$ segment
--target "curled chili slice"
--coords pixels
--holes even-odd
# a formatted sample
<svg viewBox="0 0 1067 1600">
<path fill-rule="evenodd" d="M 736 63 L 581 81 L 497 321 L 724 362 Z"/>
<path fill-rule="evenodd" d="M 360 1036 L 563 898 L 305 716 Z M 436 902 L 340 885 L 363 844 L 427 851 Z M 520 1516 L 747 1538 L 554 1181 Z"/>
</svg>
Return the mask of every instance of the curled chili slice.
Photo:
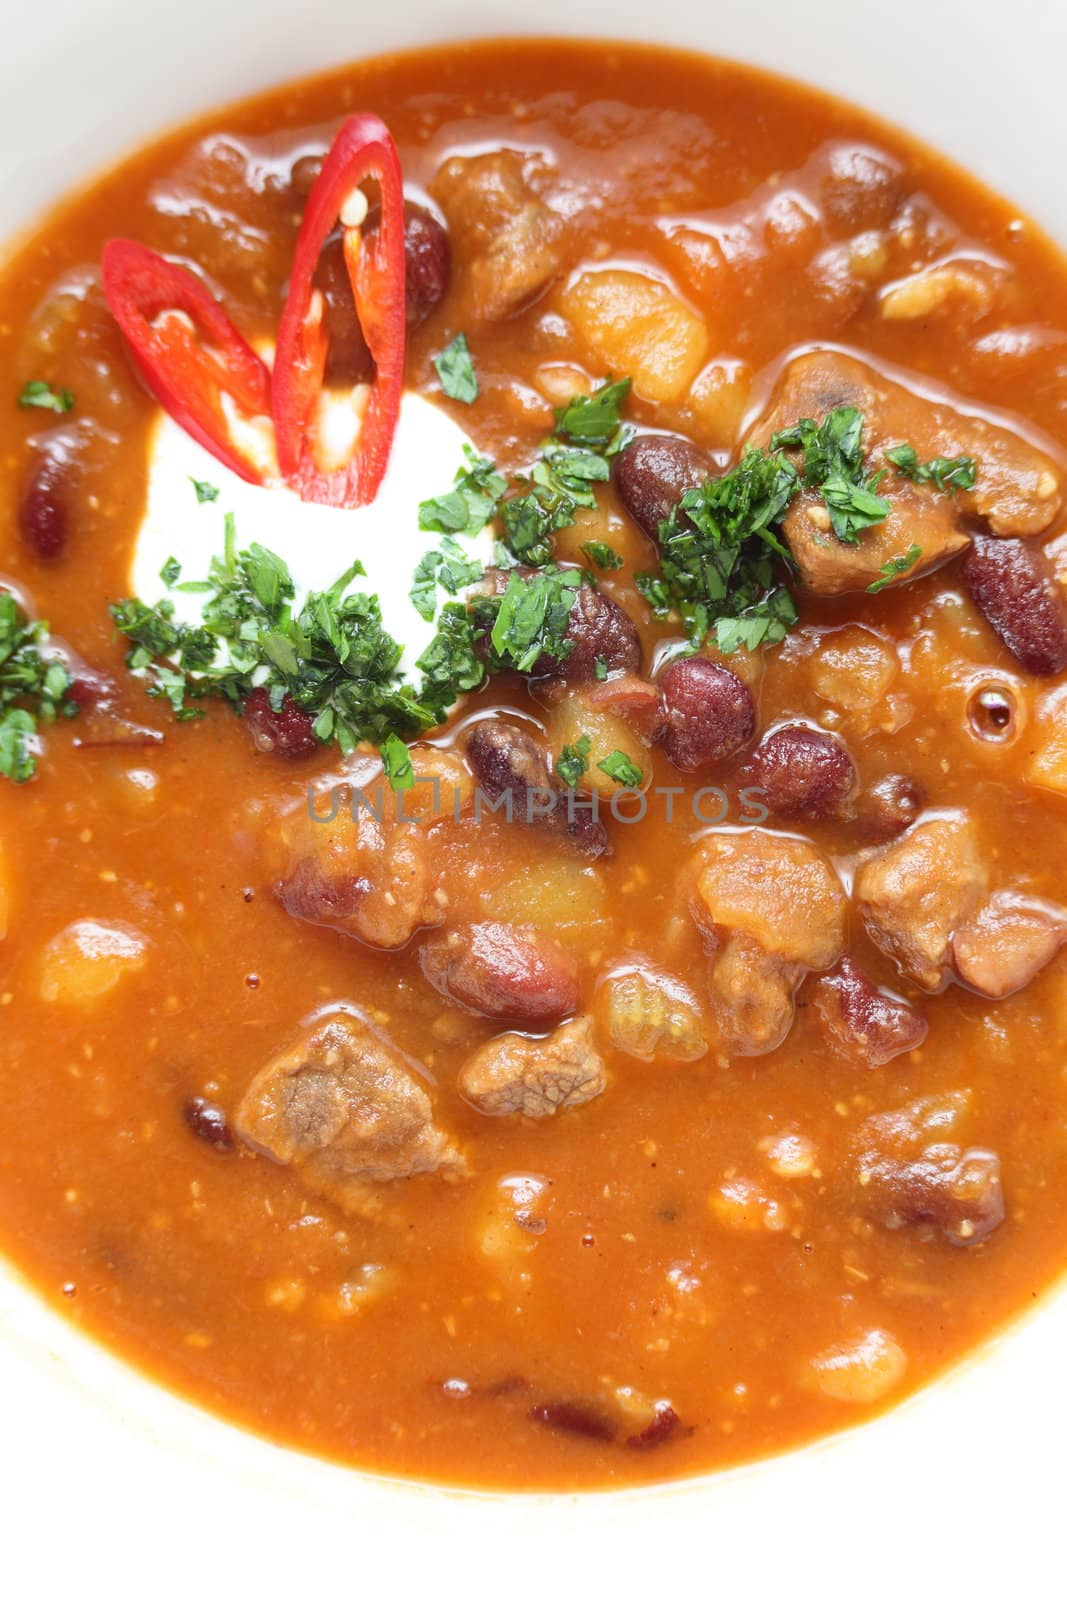
<svg viewBox="0 0 1067 1600">
<path fill-rule="evenodd" d="M 234 326 L 220 304 L 193 274 L 132 239 L 113 239 L 103 248 L 102 279 L 106 301 L 124 336 L 134 364 L 147 388 L 174 420 L 216 458 L 248 482 L 264 481 L 264 455 L 270 453 L 261 431 L 254 436 L 242 427 L 270 422 L 271 380 L 269 369 Z"/>
<path fill-rule="evenodd" d="M 279 328 L 272 387 L 279 466 L 284 479 L 305 499 L 348 508 L 373 501 L 387 468 L 402 399 L 406 332 L 403 178 L 394 141 L 385 124 L 371 113 L 349 116 L 341 126 L 308 199 L 298 239 L 287 298 Z M 332 470 L 321 466 L 316 455 L 316 411 L 323 388 L 327 352 L 322 295 L 314 288 L 314 276 L 324 243 L 340 220 L 344 255 L 358 320 L 376 368 L 358 437 L 347 461 Z M 362 232 L 367 203 L 359 185 L 371 178 L 380 189 L 381 215 L 379 227 L 364 239 Z"/>
</svg>

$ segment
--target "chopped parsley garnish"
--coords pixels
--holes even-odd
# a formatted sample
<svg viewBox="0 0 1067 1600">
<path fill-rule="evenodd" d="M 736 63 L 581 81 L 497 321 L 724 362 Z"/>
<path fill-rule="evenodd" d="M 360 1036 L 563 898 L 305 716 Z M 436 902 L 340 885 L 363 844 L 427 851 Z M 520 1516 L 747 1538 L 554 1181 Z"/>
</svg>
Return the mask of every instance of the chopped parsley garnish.
<svg viewBox="0 0 1067 1600">
<path fill-rule="evenodd" d="M 380 751 L 384 772 L 393 790 L 398 792 L 409 790 L 415 784 L 415 775 L 408 747 L 398 735 L 389 733 L 381 744 Z"/>
<path fill-rule="evenodd" d="M 561 661 L 570 653 L 571 644 L 566 635 L 570 613 L 582 581 L 581 574 L 577 569 L 561 570 L 553 567 L 540 570 L 526 579 L 512 572 L 502 597 L 492 597 L 475 609 L 485 617 L 487 607 L 496 609 L 488 634 L 492 652 L 491 666 L 496 670 L 530 671 L 543 655 Z"/>
<path fill-rule="evenodd" d="M 30 380 L 24 386 L 18 397 L 18 405 L 25 409 L 37 408 L 61 414 L 69 413 L 75 406 L 75 396 L 68 388 L 57 388 L 41 380 Z"/>
<path fill-rule="evenodd" d="M 11 593 L 0 590 L 0 775 L 20 784 L 36 773 L 35 746 L 39 722 L 50 723 L 58 717 L 72 718 L 78 712 L 77 704 L 65 698 L 72 679 L 62 661 L 41 652 L 49 637 L 47 623 L 28 620 Z"/>
<path fill-rule="evenodd" d="M 484 570 L 480 561 L 468 559 L 453 538 L 445 536 L 439 548 L 427 552 L 420 560 L 416 568 L 410 593 L 411 601 L 424 620 L 432 622 L 437 606 L 437 587 L 455 597 L 460 589 L 481 579 Z"/>
<path fill-rule="evenodd" d="M 479 457 L 469 446 L 464 445 L 466 464 L 456 473 L 453 490 L 444 495 L 421 503 L 419 509 L 419 526 L 422 531 L 468 536 L 476 535 L 496 515 L 499 503 L 507 488 L 507 481 L 489 458 Z"/>
<path fill-rule="evenodd" d="M 798 487 L 798 472 L 784 455 L 752 449 L 728 472 L 686 492 L 660 528 L 660 574 L 636 576 L 636 585 L 658 616 L 675 609 L 683 619 L 692 644 L 698 647 L 713 630 L 722 651 L 780 641 L 798 617 L 790 594 L 775 583 L 773 557 L 790 558 L 776 532 Z"/>
<path fill-rule="evenodd" d="M 421 699 L 424 706 L 434 714 L 434 720 L 443 721 L 446 713 L 460 695 L 478 688 L 485 682 L 487 668 L 477 649 L 492 618 L 484 619 L 481 626 L 467 607 L 459 602 L 450 602 L 444 606 L 437 620 L 437 632 L 415 664 L 423 676 Z M 494 602 L 484 600 L 481 605 L 492 606 Z"/>
<path fill-rule="evenodd" d="M 559 440 L 594 450 L 608 457 L 615 454 L 629 442 L 633 430 L 621 422 L 620 413 L 629 395 L 632 379 L 625 378 L 617 381 L 609 380 L 588 396 L 574 396 L 570 402 L 556 412 L 556 436 Z"/>
<path fill-rule="evenodd" d="M 791 428 L 779 431 L 771 438 L 771 450 L 801 450 L 803 454 L 803 482 L 818 489 L 828 512 L 833 533 L 843 543 L 858 544 L 861 531 L 884 522 L 891 505 L 876 492 L 883 473 L 867 474 L 862 444 L 863 416 L 855 407 L 843 406 L 829 412 L 818 425 L 810 418 L 801 419 Z"/>
<path fill-rule="evenodd" d="M 444 395 L 468 405 L 478 398 L 479 387 L 466 337 L 463 333 L 459 333 L 453 341 L 432 360 L 439 377 Z"/>
<path fill-rule="evenodd" d="M 175 587 L 181 574 L 182 569 L 180 563 L 175 557 L 171 556 L 165 562 L 159 573 L 160 578 L 166 588 L 171 589 Z"/>
<path fill-rule="evenodd" d="M 189 478 L 193 487 L 197 502 L 202 504 L 214 502 L 218 499 L 220 491 L 217 487 L 206 481 Z"/>
<path fill-rule="evenodd" d="M 583 776 L 588 769 L 591 740 L 588 735 L 580 735 L 574 743 L 565 744 L 555 764 L 557 773 L 562 782 L 570 789 L 577 788 Z"/>
<path fill-rule="evenodd" d="M 591 540 L 582 543 L 580 547 L 582 552 L 601 570 L 613 570 L 623 567 L 623 558 L 605 541 Z"/>
<path fill-rule="evenodd" d="M 225 554 L 213 561 L 207 581 L 194 587 L 210 595 L 197 625 L 175 621 L 173 601 L 164 600 L 151 607 L 136 599 L 125 599 L 109 608 L 117 626 L 132 642 L 126 665 L 148 677 L 147 693 L 167 700 L 179 721 L 203 715 L 195 702 L 209 697 L 220 698 L 239 711 L 253 687 L 267 687 L 274 711 L 288 698 L 312 719 L 316 737 L 348 753 L 363 739 L 380 745 L 392 734 L 411 737 L 438 723 L 456 696 L 443 676 L 420 695 L 397 676 L 402 647 L 383 627 L 378 597 L 361 592 L 345 593 L 363 569 L 357 561 L 327 590 L 309 594 L 298 611 L 294 611 L 295 587 L 285 562 L 258 543 L 238 554 L 232 518 L 227 517 Z"/>
<path fill-rule="evenodd" d="M 602 657 L 597 657 L 594 661 L 594 679 L 601 682 L 606 681 L 608 676 L 608 668 L 606 658 Z"/>
<path fill-rule="evenodd" d="M 617 784 L 627 788 L 638 788 L 643 781 L 643 770 L 621 751 L 616 750 L 603 760 L 597 763 L 598 768 Z"/>
<path fill-rule="evenodd" d="M 912 568 L 922 555 L 922 548 L 916 544 L 912 544 L 907 552 L 901 555 L 891 558 L 879 569 L 882 576 L 867 586 L 867 593 L 878 594 L 898 577 Z"/>
<path fill-rule="evenodd" d="M 884 454 L 901 476 L 919 483 L 931 483 L 939 490 L 946 493 L 973 489 L 977 480 L 978 467 L 974 459 L 965 455 L 953 457 L 937 456 L 921 463 L 914 447 L 909 444 L 901 444 L 885 450 Z"/>
</svg>

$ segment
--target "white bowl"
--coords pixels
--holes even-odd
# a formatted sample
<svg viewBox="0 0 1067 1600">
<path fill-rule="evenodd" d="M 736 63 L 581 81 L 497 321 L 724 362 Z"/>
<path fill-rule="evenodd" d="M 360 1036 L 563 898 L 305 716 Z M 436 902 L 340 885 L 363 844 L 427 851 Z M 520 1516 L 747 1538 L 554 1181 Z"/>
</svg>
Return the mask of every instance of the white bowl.
<svg viewBox="0 0 1067 1600">
<path fill-rule="evenodd" d="M 84 1340 L 0 1266 L 0 1436 L 3 1442 L 0 1587 L 15 1598 L 59 1595 L 85 1583 L 113 1595 L 298 1594 L 322 1582 L 364 1593 L 449 1595 L 583 1593 L 589 1588 L 646 1596 L 670 1586 L 748 1596 L 931 1593 L 940 1582 L 972 1597 L 1012 1590 L 1043 1595 L 1057 1587 L 1061 1501 L 1058 1444 L 1067 1429 L 1067 1393 L 1061 1379 L 1067 1324 L 1067 1296 L 1058 1294 L 960 1370 L 883 1419 L 792 1455 L 678 1486 L 589 1496 L 488 1496 L 426 1489 L 343 1470 L 260 1442 L 173 1398 Z M 751 0 L 718 9 L 695 0 L 615 1 L 599 14 L 564 0 L 542 0 L 523 17 L 490 0 L 368 8 L 305 0 L 272 17 L 254 0 L 52 1 L 8 16 L 0 59 L 0 147 L 6 152 L 0 231 L 4 239 L 80 178 L 167 123 L 269 84 L 379 50 L 465 36 L 523 32 L 616 34 L 696 47 L 780 69 L 861 102 L 948 151 L 1067 241 L 1067 196 L 1060 165 L 1067 125 L 1067 12 L 1045 0 L 1016 0 L 1009 10 L 981 0 L 898 0 L 879 10 L 858 0 Z"/>
</svg>

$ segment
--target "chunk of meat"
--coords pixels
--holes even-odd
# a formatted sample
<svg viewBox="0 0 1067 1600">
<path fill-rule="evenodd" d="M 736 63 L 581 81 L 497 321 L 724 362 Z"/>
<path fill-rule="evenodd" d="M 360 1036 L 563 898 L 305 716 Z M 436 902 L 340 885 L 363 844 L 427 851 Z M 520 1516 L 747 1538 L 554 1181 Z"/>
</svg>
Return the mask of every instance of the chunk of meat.
<svg viewBox="0 0 1067 1600">
<path fill-rule="evenodd" d="M 910 578 L 936 567 L 967 546 L 972 522 L 978 519 L 992 534 L 1030 536 L 1049 527 L 1063 504 L 1062 472 L 1052 459 L 1004 427 L 963 414 L 945 401 L 931 401 L 886 378 L 865 363 L 831 350 L 799 356 L 788 365 L 770 406 L 749 435 L 748 445 L 767 445 L 773 433 L 807 417 L 819 420 L 837 406 L 854 406 L 863 413 L 869 470 L 889 469 L 878 490 L 892 505 L 885 523 L 864 532 L 856 545 L 845 544 L 833 537 L 825 507 L 815 490 L 799 494 L 784 522 L 784 531 L 806 587 L 819 594 L 834 594 L 863 589 L 878 578 L 884 564 L 918 546 L 923 554 L 908 570 Z M 970 454 L 980 466 L 974 489 L 947 494 L 903 478 L 884 458 L 884 448 L 904 442 L 912 444 L 921 459 Z"/>
<path fill-rule="evenodd" d="M 1003 1222 L 1005 1213 L 998 1156 L 985 1148 L 963 1146 L 947 1136 L 956 1131 L 968 1108 L 966 1095 L 948 1095 L 915 1101 L 897 1111 L 871 1116 L 862 1126 L 854 1175 L 864 1210 L 889 1229 L 915 1224 L 932 1224 L 949 1243 L 960 1246 L 979 1244 Z"/>
<path fill-rule="evenodd" d="M 853 760 L 843 742 L 830 734 L 799 723 L 788 723 L 775 728 L 763 737 L 742 772 L 743 781 L 759 789 L 762 801 L 773 815 L 811 820 L 850 817 L 859 780 Z"/>
<path fill-rule="evenodd" d="M 506 1034 L 488 1043 L 465 1064 L 457 1080 L 460 1092 L 477 1110 L 492 1116 L 522 1115 L 533 1119 L 551 1116 L 564 1109 L 583 1105 L 603 1092 L 607 1082 L 604 1063 L 594 1039 L 592 1018 L 585 1016 L 568 1021 L 544 1039 L 531 1039 L 519 1034 Z"/>
<path fill-rule="evenodd" d="M 467 738 L 466 755 L 483 794 L 493 803 L 511 795 L 511 819 L 539 826 L 571 841 L 580 853 L 594 859 L 610 851 L 605 825 L 582 804 L 571 803 L 551 772 L 546 750 L 530 732 L 502 719 L 488 717 L 476 723 Z"/>
<path fill-rule="evenodd" d="M 1027 672 L 1039 677 L 1052 677 L 1067 667 L 1067 606 L 1055 583 L 1051 566 L 1042 552 L 1017 539 L 998 539 L 977 535 L 964 563 L 964 575 L 971 598 L 1007 649 Z"/>
<path fill-rule="evenodd" d="M 988 870 L 982 858 L 975 823 L 967 815 L 933 818 L 912 828 L 895 841 L 860 862 L 854 881 L 855 900 L 868 934 L 877 947 L 895 961 L 903 974 L 931 993 L 941 988 L 950 959 L 952 935 L 978 911 L 988 892 Z"/>
<path fill-rule="evenodd" d="M 830 1042 L 849 1059 L 875 1069 L 922 1044 L 928 1032 L 928 1024 L 923 1016 L 899 997 L 876 985 L 850 957 L 844 956 L 835 967 L 816 982 L 813 992 L 814 1003 Z"/>
<path fill-rule="evenodd" d="M 708 937 L 711 951 L 709 990 L 724 1048 L 731 1054 L 756 1055 L 775 1049 L 786 1036 L 793 1021 L 795 989 L 806 971 L 830 968 L 844 951 L 846 899 L 837 876 L 812 844 L 752 828 L 742 833 L 713 835 L 702 847 L 693 910 L 696 921 Z"/>
<path fill-rule="evenodd" d="M 233 1128 L 249 1147 L 294 1170 L 312 1189 L 346 1209 L 359 1211 L 367 1204 L 369 1186 L 434 1171 L 455 1179 L 466 1171 L 465 1157 L 434 1123 L 430 1099 L 407 1060 L 364 1020 L 344 1013 L 314 1026 L 290 1049 L 271 1060 L 253 1080 L 237 1108 Z"/>
<path fill-rule="evenodd" d="M 536 299 L 558 275 L 561 267 L 561 219 L 537 198 L 525 177 L 526 159 L 516 151 L 500 150 L 468 157 L 454 156 L 440 168 L 431 189 L 447 216 L 459 262 L 467 312 L 490 322 L 508 317 Z"/>
<path fill-rule="evenodd" d="M 715 834 L 701 846 L 694 906 L 695 917 L 704 930 L 746 933 L 768 954 L 808 970 L 826 970 L 838 960 L 844 948 L 846 900 L 839 880 L 826 860 L 810 842 L 754 828 L 740 832 Z"/>
<path fill-rule="evenodd" d="M 658 540 L 660 526 L 687 490 L 697 487 L 712 475 L 713 465 L 708 454 L 683 436 L 647 434 L 636 438 L 617 455 L 613 468 L 614 482 L 623 505 L 649 538 Z"/>
<path fill-rule="evenodd" d="M 575 961 L 553 939 L 531 928 L 496 922 L 482 922 L 429 935 L 419 954 L 423 974 L 437 990 L 458 1005 L 483 1016 L 535 1025 L 554 1022 L 578 1009 L 580 994 Z"/>
<path fill-rule="evenodd" d="M 990 998 L 1001 999 L 1022 989 L 1048 964 L 1067 941 L 1067 912 L 1061 907 L 1003 891 L 996 894 L 970 920 L 956 930 L 952 943 L 952 954 L 957 973 L 971 987 Z"/>
<path fill-rule="evenodd" d="M 288 863 L 274 891 L 286 911 L 293 917 L 352 936 L 377 949 L 394 949 L 403 946 L 418 928 L 441 923 L 444 906 L 432 883 L 429 846 L 424 829 L 382 815 L 381 820 L 357 799 L 349 785 L 338 785 L 329 799 L 334 815 L 315 820 L 305 811 L 283 823 L 283 838 L 288 847 Z"/>
</svg>

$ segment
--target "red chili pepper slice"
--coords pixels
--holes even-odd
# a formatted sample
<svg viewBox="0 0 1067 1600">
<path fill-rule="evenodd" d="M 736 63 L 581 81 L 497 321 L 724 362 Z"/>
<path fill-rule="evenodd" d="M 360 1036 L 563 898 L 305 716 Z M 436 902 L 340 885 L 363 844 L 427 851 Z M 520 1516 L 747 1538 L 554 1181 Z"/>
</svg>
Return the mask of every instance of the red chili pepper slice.
<svg viewBox="0 0 1067 1600">
<path fill-rule="evenodd" d="M 363 113 L 349 117 L 339 130 L 308 199 L 298 239 L 288 294 L 279 328 L 272 391 L 279 464 L 283 477 L 305 499 L 348 508 L 372 502 L 387 468 L 402 399 L 406 332 L 406 284 L 402 174 L 396 147 L 388 128 L 376 115 Z M 342 224 L 344 253 L 358 320 L 377 370 L 358 437 L 348 462 L 333 471 L 320 468 L 315 456 L 315 410 L 323 388 L 327 349 L 321 296 L 312 283 L 324 243 L 340 218 Z M 378 181 L 381 199 L 381 224 L 370 238 L 361 236 L 360 203 L 352 204 L 354 193 L 367 178 Z M 345 211 L 356 218 L 346 226 Z"/>
<path fill-rule="evenodd" d="M 227 413 L 223 398 L 228 395 L 239 418 L 250 421 L 271 417 L 271 375 L 265 364 L 237 330 L 219 303 L 193 274 L 136 241 L 114 238 L 103 248 L 102 275 L 105 298 L 127 342 L 131 357 L 147 388 L 172 418 L 207 450 L 246 481 L 263 482 L 262 457 L 234 437 L 233 420 Z"/>
</svg>

